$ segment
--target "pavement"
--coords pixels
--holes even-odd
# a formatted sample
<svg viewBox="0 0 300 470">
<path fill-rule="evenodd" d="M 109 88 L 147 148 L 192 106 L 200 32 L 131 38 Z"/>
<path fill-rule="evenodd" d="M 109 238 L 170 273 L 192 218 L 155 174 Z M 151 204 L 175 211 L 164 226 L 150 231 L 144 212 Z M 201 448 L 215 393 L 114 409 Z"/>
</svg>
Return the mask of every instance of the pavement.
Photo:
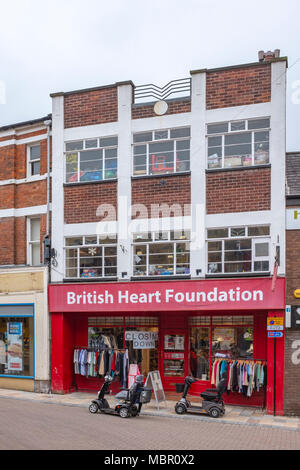
<svg viewBox="0 0 300 470">
<path fill-rule="evenodd" d="M 300 417 L 284 416 L 275 416 L 267 414 L 261 408 L 255 408 L 226 405 L 226 410 L 225 415 L 216 419 L 210 418 L 209 416 L 192 413 L 181 415 L 177 415 L 174 410 L 176 400 L 168 399 L 157 406 L 156 402 L 153 398 L 151 402 L 143 406 L 141 414 L 145 415 L 165 417 L 177 419 L 191 420 L 211 421 L 230 424 L 237 424 L 253 426 L 264 426 L 289 430 L 300 431 Z M 62 395 L 58 394 L 29 392 L 5 389 L 0 389 L 0 398 L 7 398 L 19 400 L 28 400 L 39 403 L 46 403 L 59 404 L 67 406 L 74 406 L 88 408 L 91 402 L 98 395 L 95 393 L 76 392 Z M 112 407 L 117 401 L 112 395 L 107 398 Z M 199 405 L 199 400 L 192 397 L 191 402 Z"/>
</svg>

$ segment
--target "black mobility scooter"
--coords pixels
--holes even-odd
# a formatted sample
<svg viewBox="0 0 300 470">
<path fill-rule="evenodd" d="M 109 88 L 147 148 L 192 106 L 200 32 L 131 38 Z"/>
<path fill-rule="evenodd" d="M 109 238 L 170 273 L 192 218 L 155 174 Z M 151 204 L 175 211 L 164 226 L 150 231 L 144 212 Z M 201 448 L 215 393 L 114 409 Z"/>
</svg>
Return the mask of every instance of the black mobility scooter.
<svg viewBox="0 0 300 470">
<path fill-rule="evenodd" d="M 226 373 L 224 373 L 216 389 L 208 389 L 200 394 L 202 399 L 203 397 L 202 406 L 195 406 L 190 403 L 186 398 L 186 397 L 192 384 L 198 380 L 191 377 L 186 377 L 185 380 L 182 397 L 175 406 L 175 410 L 177 414 L 183 414 L 188 412 L 206 414 L 214 418 L 217 418 L 225 414 L 225 407 L 222 398 L 227 386 Z M 184 385 L 182 384 L 176 384 L 179 385 Z"/>
<path fill-rule="evenodd" d="M 116 394 L 115 398 L 121 401 L 112 409 L 104 396 L 109 394 L 109 389 L 113 379 L 111 376 L 105 376 L 105 380 L 98 394 L 98 398 L 91 403 L 89 407 L 89 411 L 94 414 L 100 411 L 101 413 L 117 415 L 123 418 L 132 417 L 139 415 L 143 404 L 150 402 L 152 393 L 152 389 L 143 387 L 144 378 L 143 374 L 136 377 L 136 381 L 129 389 L 125 389 Z"/>
</svg>

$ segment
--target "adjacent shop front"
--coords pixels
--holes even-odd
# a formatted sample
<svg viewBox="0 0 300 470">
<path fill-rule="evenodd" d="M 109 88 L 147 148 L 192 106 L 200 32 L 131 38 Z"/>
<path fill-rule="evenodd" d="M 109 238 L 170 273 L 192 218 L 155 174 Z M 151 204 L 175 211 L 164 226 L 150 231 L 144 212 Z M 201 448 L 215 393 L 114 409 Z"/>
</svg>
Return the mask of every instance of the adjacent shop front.
<svg viewBox="0 0 300 470">
<path fill-rule="evenodd" d="M 47 303 L 47 271 L 44 267 L 32 268 L 0 268 L 0 388 L 41 392 L 48 392 L 50 387 L 49 321 Z"/>
<path fill-rule="evenodd" d="M 56 393 L 67 393 L 74 390 L 94 390 L 98 389 L 104 374 L 109 371 L 116 379 L 114 383 L 115 390 L 130 383 L 132 371 L 137 370 L 146 376 L 151 370 L 159 370 L 165 391 L 175 392 L 177 383 L 182 383 L 186 375 L 192 375 L 199 380 L 191 388 L 191 394 L 197 394 L 206 388 L 217 385 L 221 372 L 226 371 L 228 379 L 228 391 L 224 397 L 227 403 L 255 406 L 265 406 L 269 413 L 283 414 L 283 388 L 284 336 L 275 340 L 267 335 L 267 318 L 283 317 L 285 306 L 285 279 L 278 277 L 275 287 L 270 278 L 248 278 L 219 280 L 98 283 L 72 284 L 53 284 L 49 286 L 49 309 L 51 316 L 51 370 L 52 390 Z"/>
</svg>

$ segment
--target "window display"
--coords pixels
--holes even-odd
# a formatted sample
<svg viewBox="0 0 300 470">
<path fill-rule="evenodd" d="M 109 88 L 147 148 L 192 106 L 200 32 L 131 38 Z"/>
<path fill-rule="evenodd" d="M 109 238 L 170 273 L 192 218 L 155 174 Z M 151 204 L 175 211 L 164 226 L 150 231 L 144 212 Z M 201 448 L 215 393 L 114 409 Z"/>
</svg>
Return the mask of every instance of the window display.
<svg viewBox="0 0 300 470">
<path fill-rule="evenodd" d="M 229 273 L 265 272 L 270 270 L 269 255 L 270 238 L 257 238 L 265 234 L 269 234 L 269 226 L 255 227 L 233 227 L 229 229 L 208 229 L 207 232 L 208 243 L 207 241 L 208 263 L 208 274 Z M 246 238 L 251 236 L 253 238 Z"/>
<path fill-rule="evenodd" d="M 179 128 L 139 133 L 133 134 L 133 172 L 134 176 L 145 175 L 157 175 L 171 173 L 190 171 L 190 128 Z"/>
<path fill-rule="evenodd" d="M 34 375 L 33 360 L 33 318 L 25 317 L 0 317 L 0 375 L 25 376 L 31 377 Z"/>
<path fill-rule="evenodd" d="M 117 159 L 118 137 L 107 137 L 106 138 L 94 139 L 89 139 L 84 141 L 72 142 L 66 143 L 66 177 L 66 183 L 87 182 L 92 182 L 112 179 L 117 178 Z"/>
<path fill-rule="evenodd" d="M 134 276 L 161 276 L 186 275 L 190 275 L 190 232 L 171 231 L 169 232 L 159 232 L 134 234 L 133 256 L 134 272 Z"/>
<path fill-rule="evenodd" d="M 184 335 L 178 334 L 165 334 L 164 337 L 164 376 L 177 376 L 184 377 L 184 350 L 185 346 L 184 339 Z"/>
<path fill-rule="evenodd" d="M 269 163 L 269 137 L 270 118 L 259 119 L 217 124 L 211 124 L 207 125 L 207 131 L 208 169 L 221 168 L 244 167 L 267 164 Z M 263 131 L 254 132 L 259 129 L 266 129 Z"/>
<path fill-rule="evenodd" d="M 195 378 L 202 380 L 209 380 L 209 366 L 210 344 L 210 328 L 202 327 L 192 327 L 190 330 L 190 361 L 189 366 L 191 375 Z"/>
<path fill-rule="evenodd" d="M 153 326 L 158 323 L 156 318 L 150 317 L 90 317 L 88 320 L 88 347 L 97 351 L 102 349 L 121 350 L 127 351 L 129 360 L 129 365 L 136 364 L 141 374 L 147 376 L 148 372 L 158 369 L 158 326 Z"/>
</svg>

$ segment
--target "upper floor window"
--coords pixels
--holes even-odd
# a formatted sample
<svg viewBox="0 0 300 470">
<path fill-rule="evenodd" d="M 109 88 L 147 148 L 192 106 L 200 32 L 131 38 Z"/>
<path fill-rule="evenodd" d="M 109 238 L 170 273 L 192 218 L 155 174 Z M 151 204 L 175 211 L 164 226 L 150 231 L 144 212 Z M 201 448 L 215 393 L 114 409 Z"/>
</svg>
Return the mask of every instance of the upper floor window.
<svg viewBox="0 0 300 470">
<path fill-rule="evenodd" d="M 28 148 L 28 176 L 40 175 L 40 164 L 41 152 L 41 148 L 40 144 L 36 144 L 34 145 L 30 145 Z"/>
<path fill-rule="evenodd" d="M 70 237 L 65 239 L 65 278 L 80 278 L 82 279 L 91 278 L 116 277 L 117 273 L 117 239 L 115 235 L 112 235 L 105 238 L 96 235 L 94 236 L 88 236 Z"/>
<path fill-rule="evenodd" d="M 251 166 L 260 165 L 269 163 L 269 145 L 270 123 L 270 118 L 262 118 L 258 119 L 244 120 L 232 122 L 227 122 L 207 125 L 208 169 L 218 168 L 248 167 Z"/>
<path fill-rule="evenodd" d="M 27 253 L 28 251 L 28 264 L 31 266 L 37 266 L 41 264 L 41 256 L 40 233 L 40 218 L 33 217 L 35 218 L 28 218 L 27 232 L 28 248 Z"/>
<path fill-rule="evenodd" d="M 190 275 L 190 232 L 176 231 L 167 232 L 133 233 L 133 276 L 161 276 L 184 275 Z"/>
<path fill-rule="evenodd" d="M 221 274 L 259 272 L 270 272 L 270 226 L 250 226 L 248 227 L 239 227 L 207 229 L 207 257 L 208 265 L 207 270 L 208 274 Z"/>
<path fill-rule="evenodd" d="M 190 169 L 190 127 L 151 131 L 133 134 L 133 176 L 146 175 L 156 175 L 189 171 Z"/>
<path fill-rule="evenodd" d="M 66 153 L 65 179 L 66 183 L 88 182 L 92 182 L 113 179 L 117 178 L 117 159 L 118 137 L 106 137 L 104 138 L 99 138 L 83 140 L 71 142 L 67 142 L 65 147 Z"/>
</svg>

